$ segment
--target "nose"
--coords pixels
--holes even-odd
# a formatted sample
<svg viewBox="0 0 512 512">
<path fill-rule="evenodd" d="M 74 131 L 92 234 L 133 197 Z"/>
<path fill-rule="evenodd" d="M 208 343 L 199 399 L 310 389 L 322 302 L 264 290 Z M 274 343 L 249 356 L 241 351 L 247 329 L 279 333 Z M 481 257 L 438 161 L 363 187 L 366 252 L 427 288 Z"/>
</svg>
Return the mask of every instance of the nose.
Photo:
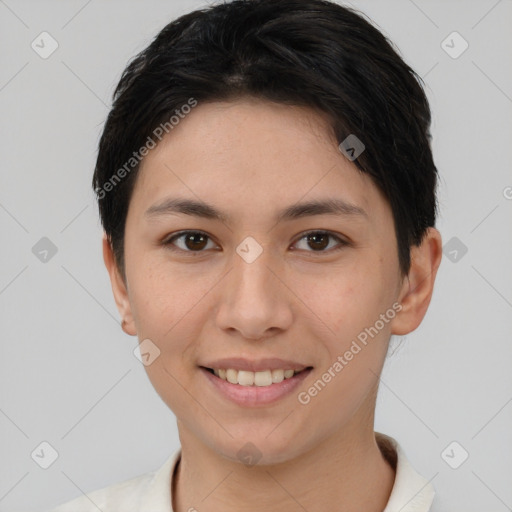
<svg viewBox="0 0 512 512">
<path fill-rule="evenodd" d="M 289 328 L 293 319 L 293 294 L 286 285 L 281 266 L 276 262 L 271 262 L 271 256 L 265 249 L 257 259 L 249 263 L 236 253 L 233 259 L 233 267 L 226 277 L 222 282 L 220 305 L 217 311 L 216 323 L 219 328 L 228 331 L 237 331 L 242 338 L 253 340 L 265 339 Z"/>
</svg>

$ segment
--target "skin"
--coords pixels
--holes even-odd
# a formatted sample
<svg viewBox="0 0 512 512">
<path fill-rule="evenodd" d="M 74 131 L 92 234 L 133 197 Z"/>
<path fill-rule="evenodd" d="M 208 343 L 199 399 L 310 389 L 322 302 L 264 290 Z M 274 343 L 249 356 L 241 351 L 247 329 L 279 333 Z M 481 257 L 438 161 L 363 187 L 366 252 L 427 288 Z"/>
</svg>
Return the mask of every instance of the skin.
<svg viewBox="0 0 512 512">
<path fill-rule="evenodd" d="M 162 352 L 146 369 L 154 388 L 177 417 L 182 453 L 173 487 L 173 507 L 176 512 L 192 510 L 215 512 L 275 510 L 294 512 L 302 507 L 310 512 L 325 510 L 381 512 L 387 503 L 396 473 L 381 454 L 374 435 L 374 413 L 378 382 L 391 334 L 405 335 L 418 327 L 428 308 L 442 252 L 441 235 L 430 227 L 421 246 L 411 248 L 412 264 L 408 276 L 401 276 L 391 207 L 372 181 L 340 153 L 324 116 L 312 110 L 247 98 L 230 102 L 201 103 L 144 158 L 129 207 L 125 233 L 126 282 L 121 276 L 106 237 L 103 241 L 104 258 L 125 332 L 142 340 L 149 338 Z M 197 365 L 208 359 L 237 356 L 252 359 L 277 356 L 314 367 L 298 391 L 307 390 L 350 346 L 359 333 L 376 322 L 395 302 L 402 305 L 401 311 L 306 405 L 299 404 L 296 391 L 266 407 L 243 407 L 226 400 L 209 383 Z M 367 215 L 316 215 L 275 224 L 276 211 L 303 200 L 341 198 L 364 209 Z M 229 223 L 177 213 L 148 218 L 145 211 L 169 196 L 206 201 L 230 216 Z M 163 242 L 184 229 L 201 230 L 209 236 L 198 253 L 183 237 L 167 247 Z M 263 253 L 250 265 L 237 254 L 236 247 L 249 235 L 261 245 Z M 320 251 L 304 237 L 304 231 L 327 230 L 349 242 L 338 251 L 339 241 L 329 237 Z M 237 457 L 238 450 L 249 441 L 262 453 L 258 465 L 246 466 Z"/>
</svg>

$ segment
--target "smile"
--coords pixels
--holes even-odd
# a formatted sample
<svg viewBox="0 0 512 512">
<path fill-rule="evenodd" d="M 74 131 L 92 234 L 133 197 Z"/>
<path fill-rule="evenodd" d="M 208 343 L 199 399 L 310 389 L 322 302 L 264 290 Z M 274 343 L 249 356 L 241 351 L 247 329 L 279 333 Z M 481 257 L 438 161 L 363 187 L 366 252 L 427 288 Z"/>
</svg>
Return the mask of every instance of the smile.
<svg viewBox="0 0 512 512">
<path fill-rule="evenodd" d="M 255 372 L 246 370 L 226 369 L 219 368 L 214 369 L 201 366 L 199 368 L 209 384 L 209 389 L 222 398 L 243 407 L 261 407 L 268 406 L 292 395 L 312 371 L 313 367 L 306 367 L 301 370 L 283 369 L 264 370 Z"/>
<path fill-rule="evenodd" d="M 300 373 L 303 370 L 285 370 L 281 369 L 267 370 L 255 372 L 242 370 L 230 369 L 207 369 L 212 373 L 223 380 L 232 384 L 236 384 L 244 386 L 255 386 L 264 387 L 279 383 L 286 379 L 292 378 L 296 374 Z"/>
</svg>

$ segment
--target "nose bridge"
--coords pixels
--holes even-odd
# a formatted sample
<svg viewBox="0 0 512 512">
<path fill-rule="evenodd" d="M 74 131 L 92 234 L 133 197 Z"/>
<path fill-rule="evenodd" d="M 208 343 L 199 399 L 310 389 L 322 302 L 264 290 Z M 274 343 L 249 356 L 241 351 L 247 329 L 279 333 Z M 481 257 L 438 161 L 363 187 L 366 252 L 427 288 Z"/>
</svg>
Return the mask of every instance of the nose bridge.
<svg viewBox="0 0 512 512">
<path fill-rule="evenodd" d="M 233 266 L 223 290 L 217 321 L 220 327 L 226 329 L 233 328 L 239 331 L 244 337 L 256 339 L 263 336 L 267 330 L 278 328 L 285 329 L 291 321 L 291 312 L 285 288 L 276 276 L 281 266 L 273 257 L 272 252 L 266 249 L 249 236 L 236 249 L 236 253 L 233 257 Z"/>
<path fill-rule="evenodd" d="M 275 283 L 271 282 L 276 279 L 270 269 L 276 266 L 276 262 L 272 260 L 272 255 L 270 250 L 264 247 L 251 237 L 247 237 L 236 249 L 236 254 L 233 259 L 233 273 L 232 277 L 233 295 L 239 300 L 244 301 L 248 300 L 250 303 L 259 302 L 260 307 L 271 302 L 275 294 L 268 293 L 274 288 Z"/>
</svg>

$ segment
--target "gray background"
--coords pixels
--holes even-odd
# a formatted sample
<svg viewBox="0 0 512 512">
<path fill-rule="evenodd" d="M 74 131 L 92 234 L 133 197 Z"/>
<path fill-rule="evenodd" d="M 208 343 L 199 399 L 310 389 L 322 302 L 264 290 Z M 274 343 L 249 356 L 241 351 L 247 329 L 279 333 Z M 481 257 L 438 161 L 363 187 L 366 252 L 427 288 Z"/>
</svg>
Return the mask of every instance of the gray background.
<svg viewBox="0 0 512 512">
<path fill-rule="evenodd" d="M 197 1 L 46 1 L 0 0 L 0 95 L 2 136 L 0 204 L 0 300 L 2 331 L 0 367 L 0 511 L 41 511 L 86 492 L 156 469 L 179 446 L 174 417 L 153 389 L 140 362 L 132 355 L 138 341 L 122 332 L 101 253 L 101 229 L 90 183 L 98 138 L 115 86 L 128 59 L 144 47 L 168 21 L 205 3 Z M 425 78 L 433 112 L 434 155 L 441 175 L 439 227 L 446 245 L 430 308 L 421 327 L 393 345 L 383 373 L 377 409 L 376 430 L 393 435 L 402 445 L 416 470 L 432 481 L 446 509 L 453 512 L 512 511 L 512 342 L 512 175 L 510 171 L 512 131 L 512 1 L 353 1 L 397 44 L 407 62 Z M 49 32 L 60 47 L 45 60 L 30 47 L 43 30 Z M 59 453 L 57 460 L 45 471 L 30 456 L 44 440 Z M 58 252 L 43 263 L 31 250 L 43 236 L 51 240 Z M 449 38 L 444 50 L 441 43 L 456 30 L 470 45 L 457 59 L 447 54 L 462 50 L 462 40 Z M 470 456 L 457 470 L 449 466 L 461 461 L 464 449 Z"/>
</svg>

